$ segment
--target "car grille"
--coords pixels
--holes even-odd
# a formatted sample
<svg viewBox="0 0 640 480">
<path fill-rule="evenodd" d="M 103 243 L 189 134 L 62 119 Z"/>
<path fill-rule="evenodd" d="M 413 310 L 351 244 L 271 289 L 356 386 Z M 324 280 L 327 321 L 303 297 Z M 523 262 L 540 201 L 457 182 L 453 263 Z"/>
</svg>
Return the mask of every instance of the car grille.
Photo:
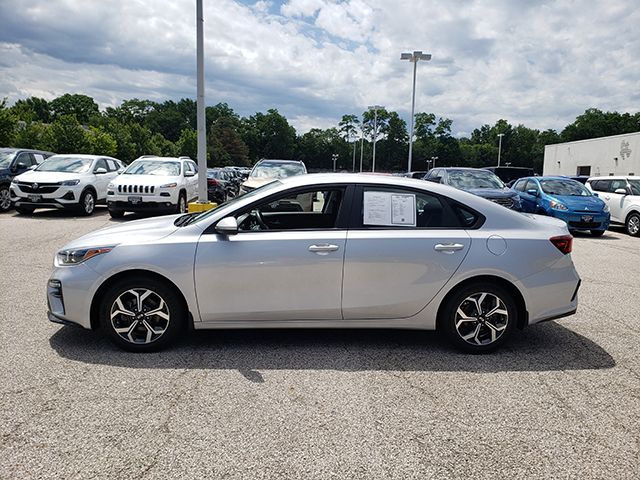
<svg viewBox="0 0 640 480">
<path fill-rule="evenodd" d="M 126 193 L 147 194 L 154 194 L 156 186 L 131 185 L 118 185 L 117 189 L 118 193 Z"/>
<path fill-rule="evenodd" d="M 514 202 L 512 198 L 506 197 L 504 198 L 487 198 L 490 200 L 495 203 L 499 204 L 508 208 L 513 208 L 514 206 Z"/>
<path fill-rule="evenodd" d="M 18 185 L 23 192 L 28 193 L 46 194 L 55 192 L 60 187 L 60 183 L 39 183 L 33 182 L 29 183 L 25 182 L 19 182 Z"/>
</svg>

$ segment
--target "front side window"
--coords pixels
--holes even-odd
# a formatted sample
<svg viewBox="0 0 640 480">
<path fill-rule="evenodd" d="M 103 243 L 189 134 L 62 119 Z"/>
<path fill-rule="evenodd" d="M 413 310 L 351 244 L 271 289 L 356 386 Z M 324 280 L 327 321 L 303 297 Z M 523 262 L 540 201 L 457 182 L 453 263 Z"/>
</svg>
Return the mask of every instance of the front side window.
<svg viewBox="0 0 640 480">
<path fill-rule="evenodd" d="M 122 173 L 126 175 L 146 175 L 169 176 L 179 176 L 181 170 L 180 163 L 175 161 L 141 160 L 136 160 Z"/>
<path fill-rule="evenodd" d="M 58 156 L 52 156 L 39 165 L 35 170 L 39 171 L 73 173 L 88 173 L 94 160 L 91 159 L 74 157 Z"/>
<path fill-rule="evenodd" d="M 474 224 L 477 218 L 472 211 L 463 207 L 450 208 L 442 198 L 425 192 L 420 192 L 398 188 L 365 187 L 362 198 L 361 223 L 364 228 L 422 228 L 458 228 Z"/>
<path fill-rule="evenodd" d="M 618 189 L 622 189 L 626 190 L 627 184 L 626 180 L 620 179 L 618 180 L 612 180 L 609 192 L 614 193 Z"/>
<path fill-rule="evenodd" d="M 104 169 L 106 171 L 110 170 L 108 169 L 106 161 L 103 159 L 98 159 L 94 168 L 94 172 L 98 170 L 100 168 Z"/>
<path fill-rule="evenodd" d="M 538 189 L 538 186 L 536 182 L 534 180 L 530 179 L 526 181 L 525 191 L 527 192 L 530 190 L 535 190 L 537 193 Z"/>
<path fill-rule="evenodd" d="M 640 195 L 640 180 L 634 180 L 628 180 L 632 195 Z"/>
<path fill-rule="evenodd" d="M 290 230 L 323 230 L 336 228 L 339 213 L 343 202 L 345 187 L 328 187 L 301 191 L 287 192 L 254 206 L 249 210 L 238 215 L 237 219 L 240 231 Z"/>
<path fill-rule="evenodd" d="M 524 179 L 516 182 L 514 186 L 513 185 L 514 190 L 521 191 L 519 192 L 524 192 L 525 190 L 525 186 L 527 181 L 528 180 Z"/>
</svg>

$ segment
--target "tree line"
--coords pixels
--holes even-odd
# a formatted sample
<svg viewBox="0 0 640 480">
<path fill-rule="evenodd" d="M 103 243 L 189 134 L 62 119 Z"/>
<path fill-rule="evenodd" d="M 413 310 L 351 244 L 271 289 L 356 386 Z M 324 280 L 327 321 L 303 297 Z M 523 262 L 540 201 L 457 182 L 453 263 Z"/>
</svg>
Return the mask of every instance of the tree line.
<svg viewBox="0 0 640 480">
<path fill-rule="evenodd" d="M 145 154 L 168 156 L 186 155 L 195 159 L 197 150 L 196 117 L 196 101 L 186 98 L 161 102 L 137 99 L 125 100 L 118 106 L 101 111 L 92 97 L 76 94 L 65 94 L 50 101 L 35 97 L 18 100 L 10 107 L 6 100 L 0 101 L 0 146 L 41 149 L 61 153 L 87 153 L 113 156 L 127 162 Z M 363 170 L 371 170 L 373 144 L 376 139 L 376 171 L 404 171 L 407 165 L 409 135 L 406 122 L 394 111 L 381 110 L 343 115 L 337 126 L 326 129 L 314 128 L 299 136 L 286 118 L 274 108 L 243 118 L 224 102 L 206 108 L 207 134 L 207 161 L 209 166 L 239 165 L 250 166 L 261 158 L 299 159 L 304 161 L 310 171 L 330 170 L 333 166 L 332 155 L 337 155 L 337 170 L 359 170 L 361 158 Z M 413 156 L 413 170 L 426 170 L 432 165 L 478 167 L 495 165 L 498 153 L 498 134 L 503 134 L 501 164 L 532 167 L 541 173 L 545 145 L 562 142 L 640 131 L 640 113 L 605 112 L 591 107 L 559 132 L 552 129 L 542 131 L 520 124 L 515 126 L 503 119 L 474 129 L 469 137 L 456 138 L 452 134 L 452 120 L 422 111 L 415 116 Z"/>
</svg>

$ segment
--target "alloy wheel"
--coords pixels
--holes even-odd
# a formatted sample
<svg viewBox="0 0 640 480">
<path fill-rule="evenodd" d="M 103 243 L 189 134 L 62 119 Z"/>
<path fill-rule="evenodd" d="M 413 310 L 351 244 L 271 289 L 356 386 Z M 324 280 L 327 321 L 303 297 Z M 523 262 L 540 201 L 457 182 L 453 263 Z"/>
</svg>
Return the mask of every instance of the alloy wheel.
<svg viewBox="0 0 640 480">
<path fill-rule="evenodd" d="M 90 193 L 86 193 L 84 197 L 83 205 L 85 212 L 85 213 L 90 214 L 92 213 L 95 207 L 95 202 L 93 194 Z"/>
<path fill-rule="evenodd" d="M 113 303 L 110 312 L 110 319 L 113 330 L 124 340 L 133 344 L 150 344 L 161 338 L 168 328 L 171 319 L 168 305 L 158 293 L 146 288 L 134 288 L 125 291 L 119 295 Z"/>
<path fill-rule="evenodd" d="M 635 236 L 640 232 L 640 216 L 636 215 L 633 215 L 628 219 L 627 224 L 627 229 L 629 234 Z"/>
<path fill-rule="evenodd" d="M 1 189 L 0 190 L 0 211 L 10 210 L 9 209 L 11 205 L 10 194 L 9 190 L 7 188 L 3 188 Z"/>
<path fill-rule="evenodd" d="M 464 341 L 472 345 L 489 345 L 497 341 L 502 335 L 506 329 L 509 321 L 509 316 L 507 308 L 504 302 L 496 294 L 485 292 L 479 292 L 468 296 L 461 302 L 456 311 L 455 318 L 455 327 L 458 334 Z"/>
<path fill-rule="evenodd" d="M 180 196 L 179 201 L 179 213 L 186 213 L 186 200 L 184 196 Z"/>
</svg>

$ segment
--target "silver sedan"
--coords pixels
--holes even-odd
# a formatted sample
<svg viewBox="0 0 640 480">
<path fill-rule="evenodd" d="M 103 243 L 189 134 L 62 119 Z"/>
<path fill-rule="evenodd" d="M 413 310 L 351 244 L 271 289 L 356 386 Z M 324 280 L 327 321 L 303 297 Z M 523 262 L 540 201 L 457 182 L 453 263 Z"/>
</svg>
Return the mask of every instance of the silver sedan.
<svg viewBox="0 0 640 480">
<path fill-rule="evenodd" d="M 49 320 L 101 330 L 119 346 L 132 351 L 153 351 L 171 344 L 185 329 L 258 328 L 390 328 L 440 330 L 455 346 L 470 352 L 488 352 L 505 343 L 516 328 L 573 314 L 577 307 L 577 293 L 580 281 L 571 258 L 572 239 L 564 222 L 552 218 L 518 213 L 474 195 L 446 186 L 418 180 L 365 175 L 334 174 L 300 176 L 268 184 L 206 213 L 167 216 L 141 220 L 99 230 L 71 242 L 58 252 L 48 287 Z"/>
</svg>

